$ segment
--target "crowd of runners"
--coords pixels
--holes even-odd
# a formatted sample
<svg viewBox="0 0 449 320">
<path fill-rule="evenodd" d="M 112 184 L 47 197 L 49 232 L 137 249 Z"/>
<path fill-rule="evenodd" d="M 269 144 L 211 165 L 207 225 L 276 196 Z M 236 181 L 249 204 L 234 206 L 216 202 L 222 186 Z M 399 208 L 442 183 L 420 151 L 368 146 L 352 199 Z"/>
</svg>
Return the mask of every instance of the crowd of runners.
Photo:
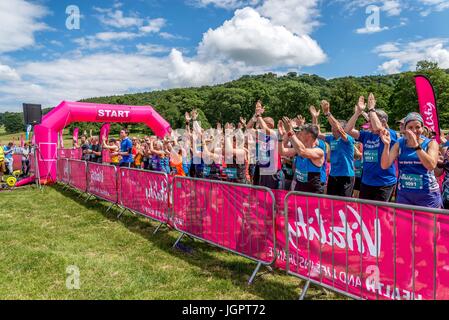
<svg viewBox="0 0 449 320">
<path fill-rule="evenodd" d="M 354 113 L 350 119 L 343 120 L 334 118 L 329 102 L 322 100 L 320 108 L 310 107 L 312 123 L 307 123 L 304 116 L 300 115 L 293 119 L 284 117 L 276 124 L 273 118 L 263 116 L 265 111 L 261 101 L 257 102 L 253 117 L 247 121 L 241 117 L 238 124 L 217 124 L 216 128 L 206 130 L 201 127 L 196 110 L 185 114 L 185 130 L 176 130 L 162 139 L 150 135 L 144 138 L 130 137 L 126 129 L 121 130 L 119 139 L 104 139 L 83 135 L 80 142 L 74 140 L 74 148 L 82 148 L 83 160 L 102 163 L 102 150 L 109 150 L 110 163 L 114 165 L 196 178 L 219 180 L 235 183 L 256 185 L 271 188 L 387 202 L 392 201 L 403 204 L 437 208 L 449 208 L 449 144 L 443 136 L 441 145 L 437 143 L 434 132 L 429 132 L 420 114 L 411 113 L 397 123 L 399 130 L 395 131 L 390 127 L 387 112 L 377 109 L 374 95 L 370 94 L 367 100 L 362 96 L 356 103 Z M 333 128 L 330 134 L 321 133 L 320 115 Z M 360 118 L 363 124 L 357 127 Z"/>
</svg>

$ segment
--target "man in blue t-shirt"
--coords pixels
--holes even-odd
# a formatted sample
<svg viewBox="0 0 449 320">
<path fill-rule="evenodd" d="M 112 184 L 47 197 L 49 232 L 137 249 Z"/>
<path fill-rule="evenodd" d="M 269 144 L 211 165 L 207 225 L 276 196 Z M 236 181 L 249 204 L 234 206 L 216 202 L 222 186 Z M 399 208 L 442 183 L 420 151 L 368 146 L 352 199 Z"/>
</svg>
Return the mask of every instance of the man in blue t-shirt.
<svg viewBox="0 0 449 320">
<path fill-rule="evenodd" d="M 127 129 L 123 129 L 120 131 L 121 145 L 119 155 L 123 156 L 119 164 L 120 167 L 125 167 L 130 168 L 132 163 L 133 163 L 132 150 L 133 146 L 132 141 L 128 138 L 129 133 Z"/>
<path fill-rule="evenodd" d="M 331 170 L 328 181 L 327 192 L 328 195 L 347 197 L 352 197 L 355 180 L 354 163 L 354 146 L 355 142 L 354 138 L 347 134 L 344 130 L 348 122 L 341 120 L 336 120 L 330 112 L 330 106 L 329 102 L 324 100 L 320 103 L 324 114 L 332 127 L 332 135 L 328 135 L 324 136 L 324 140 L 330 145 L 330 156 Z"/>
<path fill-rule="evenodd" d="M 13 172 L 13 159 L 14 143 L 11 142 L 9 143 L 3 147 L 5 160 L 6 166 L 8 170 L 8 174 L 12 174 Z"/>
<path fill-rule="evenodd" d="M 365 101 L 364 97 L 360 97 L 353 116 L 349 121 L 346 130 L 351 136 L 363 144 L 363 159 L 364 167 L 360 189 L 360 198 L 362 199 L 389 202 L 397 182 L 396 169 L 394 165 L 385 170 L 381 169 L 381 156 L 383 152 L 384 146 L 379 134 L 382 130 L 389 130 L 392 141 L 390 148 L 397 142 L 397 133 L 388 127 L 388 115 L 382 110 L 375 110 L 376 102 L 374 95 L 371 92 L 368 102 L 368 111 L 370 123 L 370 131 L 361 131 L 353 130 L 358 119 L 366 107 Z"/>
</svg>

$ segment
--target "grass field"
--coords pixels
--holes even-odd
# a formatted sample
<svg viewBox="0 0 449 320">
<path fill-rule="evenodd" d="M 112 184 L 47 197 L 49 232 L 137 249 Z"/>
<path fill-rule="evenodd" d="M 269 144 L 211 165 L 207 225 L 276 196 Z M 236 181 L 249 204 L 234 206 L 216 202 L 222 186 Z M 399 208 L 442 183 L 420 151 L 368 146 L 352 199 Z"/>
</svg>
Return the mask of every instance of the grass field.
<svg viewBox="0 0 449 320">
<path fill-rule="evenodd" d="M 86 203 L 72 190 L 64 190 L 59 186 L 52 186 L 40 191 L 34 187 L 0 193 L 0 299 L 285 299 L 297 299 L 302 283 L 297 279 L 278 272 L 262 274 L 251 287 L 246 283 L 255 266 L 253 262 L 197 241 L 184 239 L 183 243 L 194 250 L 190 253 L 171 248 L 178 235 L 175 231 L 161 230 L 157 235 L 152 235 L 157 225 L 145 219 L 128 214 L 116 219 L 117 211 L 112 210 L 106 215 L 107 203 L 95 200 Z M 80 290 L 70 290 L 66 289 L 66 268 L 71 265 L 78 266 L 80 273 Z M 308 299 L 337 299 L 337 295 L 313 288 L 309 290 Z"/>
<path fill-rule="evenodd" d="M 8 143 L 14 141 L 18 144 L 20 143 L 20 139 L 21 135 L 23 135 L 25 139 L 27 133 L 23 132 L 11 134 L 7 134 L 3 126 L 0 126 L 0 145 L 3 145 Z M 68 147 L 72 147 L 72 136 L 68 134 L 68 129 L 64 129 L 64 146 L 70 148 Z"/>
<path fill-rule="evenodd" d="M 190 254 L 171 248 L 179 233 L 162 229 L 157 235 L 151 235 L 158 225 L 145 219 L 128 214 L 117 219 L 117 211 L 112 210 L 106 215 L 107 203 L 95 200 L 85 203 L 74 190 L 64 190 L 58 186 L 52 186 L 40 191 L 33 186 L 9 192 L 0 192 L 0 299 L 216 299 L 297 299 L 303 284 L 300 280 L 277 271 L 273 273 L 262 273 L 251 287 L 245 284 L 255 267 L 255 263 L 200 242 L 184 239 L 183 243 L 194 250 Z M 67 266 L 78 266 L 80 273 L 80 290 L 70 290 L 66 288 Z M 311 287 L 307 299 L 339 299 L 337 295 Z M 0 143 L 20 139 L 20 134 L 6 135 L 0 127 Z M 71 137 L 65 136 L 65 143 L 69 145 Z"/>
</svg>

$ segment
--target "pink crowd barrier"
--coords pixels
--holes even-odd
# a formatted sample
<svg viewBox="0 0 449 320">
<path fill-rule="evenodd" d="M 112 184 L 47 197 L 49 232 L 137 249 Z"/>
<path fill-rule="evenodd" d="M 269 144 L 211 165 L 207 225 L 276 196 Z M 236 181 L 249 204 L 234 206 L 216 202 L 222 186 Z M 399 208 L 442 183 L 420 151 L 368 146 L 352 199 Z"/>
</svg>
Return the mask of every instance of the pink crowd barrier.
<svg viewBox="0 0 449 320">
<path fill-rule="evenodd" d="M 184 177 L 175 177 L 173 183 L 173 222 L 175 229 L 184 234 L 192 236 L 260 263 L 250 280 L 251 282 L 261 265 L 270 265 L 274 263 L 275 257 L 269 255 L 268 245 L 275 242 L 275 201 L 273 193 L 267 188 L 244 185 L 231 184 L 218 181 L 193 179 Z"/>
<path fill-rule="evenodd" d="M 118 169 L 114 166 L 94 163 L 87 163 L 87 192 L 97 197 L 113 203 L 118 203 L 118 177 L 117 173 Z M 129 195 L 132 197 L 132 194 Z"/>
<path fill-rule="evenodd" d="M 80 148 L 76 148 L 78 149 L 71 149 L 71 159 L 77 160 L 81 160 L 82 158 L 82 149 Z"/>
<path fill-rule="evenodd" d="M 29 174 L 32 176 L 36 174 L 36 162 L 35 153 L 33 152 L 34 153 L 30 153 L 29 158 L 29 163 L 30 167 Z"/>
<path fill-rule="evenodd" d="M 68 160 L 70 173 L 69 185 L 76 189 L 80 191 L 85 192 L 87 191 L 87 178 L 86 174 L 87 170 L 87 163 L 83 161 L 77 160 Z"/>
<path fill-rule="evenodd" d="M 288 271 L 288 273 L 356 299 L 385 300 L 422 300 L 449 299 L 449 251 L 447 250 L 449 241 L 449 217 L 441 210 L 427 210 L 423 208 L 413 208 L 392 204 L 347 199 L 298 193 L 290 193 L 285 200 L 284 229 L 283 235 L 278 228 L 278 254 L 277 266 Z"/>
<path fill-rule="evenodd" d="M 321 286 L 355 299 L 382 300 L 426 300 L 449 299 L 449 217 L 445 211 L 408 207 L 392 204 L 274 190 L 246 185 L 240 185 L 217 181 L 168 176 L 164 174 L 133 169 L 117 168 L 113 166 L 58 159 L 58 180 L 68 182 L 74 187 L 121 206 L 154 220 L 172 225 L 180 234 L 177 244 L 183 235 L 188 235 L 255 261 L 258 265 L 249 282 L 251 282 L 261 265 L 272 265 L 292 275 Z"/>
<path fill-rule="evenodd" d="M 68 184 L 70 180 L 70 174 L 69 163 L 67 158 L 61 158 L 57 160 L 57 175 L 58 181 L 63 183 Z"/>
<path fill-rule="evenodd" d="M 81 160 L 82 158 L 82 152 L 81 148 L 73 149 L 58 149 L 58 158 L 63 158 L 77 160 Z"/>
<path fill-rule="evenodd" d="M 144 171 L 136 169 L 120 168 L 119 172 L 120 192 L 119 202 L 121 206 L 154 220 L 164 223 L 169 223 L 170 218 L 168 205 L 169 187 L 169 180 L 167 175 L 163 173 Z"/>
<path fill-rule="evenodd" d="M 102 150 L 102 159 L 103 163 L 111 163 L 111 159 L 110 152 L 107 150 Z"/>
</svg>

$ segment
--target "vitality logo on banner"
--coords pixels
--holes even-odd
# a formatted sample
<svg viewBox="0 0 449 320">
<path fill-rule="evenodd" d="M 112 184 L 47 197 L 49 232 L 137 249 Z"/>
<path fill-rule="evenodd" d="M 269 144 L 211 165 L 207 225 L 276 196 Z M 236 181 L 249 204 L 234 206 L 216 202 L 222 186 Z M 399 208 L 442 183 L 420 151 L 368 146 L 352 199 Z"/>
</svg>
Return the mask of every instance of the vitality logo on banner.
<svg viewBox="0 0 449 320">
<path fill-rule="evenodd" d="M 420 109 L 420 112 L 422 116 L 424 121 L 424 125 L 432 131 L 436 133 L 436 140 L 439 144 L 441 141 L 441 135 L 440 130 L 438 113 L 434 89 L 430 81 L 427 77 L 422 75 L 417 75 L 419 76 L 415 76 L 416 87 Z"/>
</svg>

